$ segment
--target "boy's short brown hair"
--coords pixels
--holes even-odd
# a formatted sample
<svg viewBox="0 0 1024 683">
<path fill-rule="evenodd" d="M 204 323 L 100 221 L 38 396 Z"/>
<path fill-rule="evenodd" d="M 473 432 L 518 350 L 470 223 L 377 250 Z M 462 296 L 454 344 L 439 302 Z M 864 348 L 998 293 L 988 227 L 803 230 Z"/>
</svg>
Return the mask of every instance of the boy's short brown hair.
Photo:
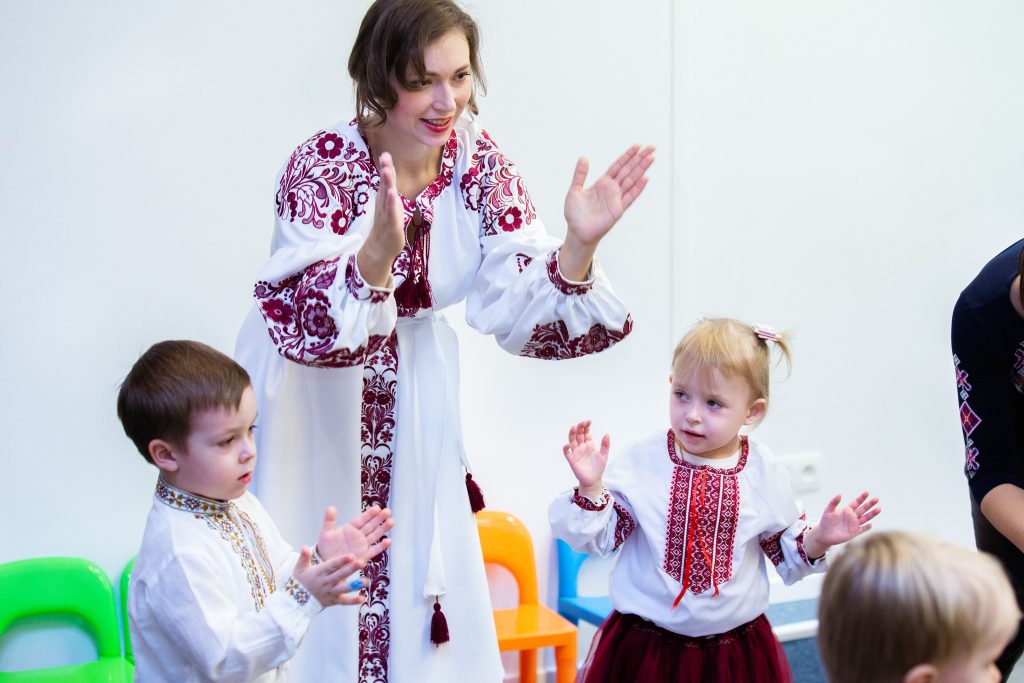
<svg viewBox="0 0 1024 683">
<path fill-rule="evenodd" d="M 851 543 L 833 563 L 825 577 L 819 603 L 818 644 L 826 674 L 830 683 L 897 682 L 918 664 L 945 665 L 960 656 L 971 654 L 1000 635 L 1004 623 L 1021 618 L 1006 572 L 994 557 L 921 534 L 894 531 L 874 532 Z"/>
<path fill-rule="evenodd" d="M 192 416 L 198 411 L 214 408 L 237 409 L 244 391 L 250 384 L 250 378 L 244 369 L 230 357 L 202 343 L 178 340 L 160 342 L 152 346 L 136 361 L 120 386 L 117 401 L 117 413 L 125 432 L 148 462 L 152 463 L 148 444 L 155 439 L 162 439 L 179 446 L 184 444 L 190 434 Z"/>
<path fill-rule="evenodd" d="M 401 87 L 412 88 L 406 74 L 410 70 L 420 78 L 425 75 L 424 52 L 429 45 L 451 31 L 460 31 L 467 39 L 474 89 L 467 106 L 470 112 L 477 114 L 476 91 L 485 92 L 486 88 L 479 56 L 479 29 L 473 18 L 451 0 L 376 0 L 367 11 L 362 21 L 348 61 L 349 73 L 354 82 L 356 114 L 360 126 L 383 124 L 387 117 L 387 113 L 398 101 L 390 80 L 392 75 Z"/>
</svg>

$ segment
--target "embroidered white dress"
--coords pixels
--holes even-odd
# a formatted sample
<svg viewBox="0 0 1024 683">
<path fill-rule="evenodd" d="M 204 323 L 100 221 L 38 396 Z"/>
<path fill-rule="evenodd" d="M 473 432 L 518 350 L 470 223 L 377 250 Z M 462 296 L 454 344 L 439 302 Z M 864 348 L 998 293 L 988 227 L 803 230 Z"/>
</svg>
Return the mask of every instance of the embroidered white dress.
<svg viewBox="0 0 1024 683">
<path fill-rule="evenodd" d="M 355 255 L 372 226 L 379 176 L 369 148 L 353 122 L 339 124 L 312 137 L 296 150 L 279 175 L 272 255 L 255 285 L 256 306 L 241 330 L 235 355 L 252 377 L 260 409 L 258 493 L 287 535 L 321 520 L 324 505 L 335 504 L 345 519 L 372 503 L 391 506 L 395 522 L 390 550 L 365 568 L 367 601 L 357 619 L 330 611 L 314 626 L 294 666 L 304 681 L 416 682 L 499 681 L 503 677 L 475 523 L 466 494 L 465 477 L 469 468 L 460 433 L 458 339 L 440 311 L 466 298 L 467 322 L 512 354 L 548 359 L 570 358 L 605 350 L 631 332 L 632 321 L 596 263 L 587 282 L 575 283 L 560 277 L 557 260 L 559 242 L 546 234 L 518 172 L 482 129 L 461 119 L 442 151 L 440 176 L 415 199 L 403 199 L 407 232 L 411 221 L 420 220 L 414 238 L 393 264 L 394 290 L 369 287 L 357 271 Z M 447 620 L 451 640 L 437 648 L 429 642 L 429 631 L 436 600 Z"/>
<path fill-rule="evenodd" d="M 766 557 L 788 584 L 827 567 L 827 556 L 810 563 L 803 549 L 803 536 L 808 527 L 793 493 L 788 471 L 762 445 L 743 437 L 739 454 L 724 460 L 710 460 L 677 453 L 672 430 L 642 440 L 608 463 L 604 478 L 607 490 L 604 499 L 596 503 L 571 491 L 557 497 L 549 507 L 549 519 L 555 535 L 566 540 L 577 551 L 606 556 L 622 546 L 610 579 L 610 597 L 616 611 L 640 616 L 671 632 L 693 637 L 723 633 L 759 617 L 768 606 L 769 588 Z"/>
<path fill-rule="evenodd" d="M 284 682 L 284 665 L 294 655 L 314 616 L 321 612 L 321 605 L 290 575 L 298 556 L 282 538 L 257 499 L 250 492 L 231 502 L 215 501 L 190 494 L 160 482 L 157 487 L 141 545 L 131 575 L 128 601 L 131 639 L 135 660 L 135 680 L 148 683 L 237 682 Z"/>
</svg>

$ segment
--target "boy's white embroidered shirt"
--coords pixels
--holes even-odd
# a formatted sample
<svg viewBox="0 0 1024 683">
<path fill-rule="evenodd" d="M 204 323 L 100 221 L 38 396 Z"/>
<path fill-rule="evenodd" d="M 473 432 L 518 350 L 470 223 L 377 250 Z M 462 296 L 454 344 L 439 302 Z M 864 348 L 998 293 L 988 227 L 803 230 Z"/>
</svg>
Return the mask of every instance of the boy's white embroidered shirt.
<svg viewBox="0 0 1024 683">
<path fill-rule="evenodd" d="M 555 499 L 548 509 L 553 532 L 579 551 L 606 556 L 621 547 L 610 581 L 610 596 L 615 610 L 640 616 L 670 631 L 692 637 L 723 633 L 754 619 L 767 609 L 769 588 L 767 565 L 771 562 L 787 584 L 826 568 L 827 557 L 810 563 L 803 550 L 803 536 L 808 526 L 793 493 L 788 472 L 763 445 L 748 439 L 738 456 L 717 462 L 678 454 L 671 430 L 647 438 L 611 460 L 603 477 L 610 496 L 606 505 L 596 505 L 568 491 Z"/>
<path fill-rule="evenodd" d="M 291 575 L 298 555 L 286 544 L 254 495 L 247 493 L 232 502 L 215 501 L 190 494 L 159 482 L 143 538 L 131 575 L 128 602 L 132 643 L 136 664 L 137 680 L 174 683 L 198 681 L 256 681 L 264 683 L 285 681 L 284 664 L 294 655 L 313 617 L 322 610 L 318 602 Z"/>
</svg>

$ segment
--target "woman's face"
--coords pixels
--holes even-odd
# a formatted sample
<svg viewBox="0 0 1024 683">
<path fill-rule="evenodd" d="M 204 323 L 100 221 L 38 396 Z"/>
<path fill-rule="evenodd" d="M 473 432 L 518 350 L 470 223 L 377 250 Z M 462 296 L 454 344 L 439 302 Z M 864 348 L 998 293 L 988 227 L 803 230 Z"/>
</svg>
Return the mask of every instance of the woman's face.
<svg viewBox="0 0 1024 683">
<path fill-rule="evenodd" d="M 429 148 L 438 148 L 445 144 L 455 123 L 462 113 L 472 94 L 473 83 L 468 42 L 461 31 L 451 31 L 426 47 L 423 55 L 425 74 L 422 78 L 410 71 L 406 76 L 412 87 L 406 90 L 393 78 L 391 84 L 397 95 L 396 105 L 390 110 L 383 128 L 393 146 L 419 145 Z"/>
</svg>

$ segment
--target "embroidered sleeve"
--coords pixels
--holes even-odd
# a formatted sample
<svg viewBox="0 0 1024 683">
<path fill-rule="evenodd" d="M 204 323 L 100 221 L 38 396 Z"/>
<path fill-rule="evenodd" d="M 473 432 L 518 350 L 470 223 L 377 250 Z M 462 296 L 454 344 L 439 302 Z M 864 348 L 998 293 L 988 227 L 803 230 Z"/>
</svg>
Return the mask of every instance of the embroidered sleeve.
<svg viewBox="0 0 1024 683">
<path fill-rule="evenodd" d="M 789 585 L 811 573 L 824 571 L 828 564 L 828 553 L 812 561 L 808 558 L 804 546 L 805 535 L 809 528 L 805 515 L 801 514 L 797 520 L 790 526 L 777 532 L 761 534 L 760 541 L 762 550 L 775 567 L 785 584 Z"/>
<path fill-rule="evenodd" d="M 503 154 L 485 131 L 476 128 L 470 140 L 474 150 L 460 184 L 466 209 L 479 215 L 482 262 L 466 304 L 466 318 L 470 325 L 483 333 L 494 335 L 500 346 L 513 354 L 549 360 L 568 359 L 599 352 L 622 340 L 632 329 L 632 320 L 623 303 L 617 297 L 596 260 L 586 281 L 577 282 L 566 279 L 559 268 L 558 258 L 560 242 L 547 234 L 515 165 Z"/>
<path fill-rule="evenodd" d="M 300 606 L 306 605 L 312 598 L 311 594 L 306 590 L 304 586 L 293 577 L 289 577 L 284 587 L 284 591 Z"/>
<path fill-rule="evenodd" d="M 269 335 L 281 355 L 304 365 L 319 367 L 342 367 L 360 364 L 390 334 L 397 314 L 390 289 L 368 286 L 357 269 L 356 254 L 364 239 L 359 231 L 369 229 L 363 218 L 380 182 L 366 148 L 334 132 L 320 132 L 298 148 L 281 171 L 276 198 L 277 212 L 273 253 L 254 288 L 254 297 L 266 324 Z"/>
<path fill-rule="evenodd" d="M 636 528 L 636 522 L 627 502 L 617 493 L 605 491 L 598 502 L 579 495 L 577 490 L 562 493 L 549 505 L 549 521 L 555 536 L 563 539 L 578 552 L 607 556 L 619 548 Z"/>
</svg>

